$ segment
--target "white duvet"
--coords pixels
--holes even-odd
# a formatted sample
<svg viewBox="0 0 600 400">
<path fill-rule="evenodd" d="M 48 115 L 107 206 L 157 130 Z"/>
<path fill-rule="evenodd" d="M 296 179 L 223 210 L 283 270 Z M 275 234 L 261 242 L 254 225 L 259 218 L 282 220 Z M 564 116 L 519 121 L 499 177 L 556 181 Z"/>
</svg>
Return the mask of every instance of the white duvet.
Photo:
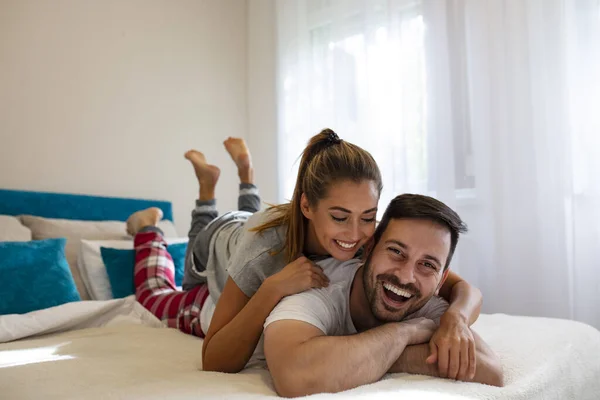
<svg viewBox="0 0 600 400">
<path fill-rule="evenodd" d="M 255 369 L 234 375 L 202 372 L 200 360 L 202 341 L 165 327 L 131 298 L 101 302 L 79 302 L 24 315 L 0 316 L 0 342 L 7 342 L 0 345 L 0 399 L 162 399 L 166 398 L 197 399 L 259 399 L 275 397 L 268 371 Z M 500 356 L 505 371 L 506 387 L 499 388 L 406 374 L 389 375 L 379 382 L 335 395 L 327 394 L 311 396 L 316 399 L 431 399 L 600 399 L 600 332 L 589 326 L 571 321 L 498 315 L 482 315 L 474 327 Z"/>
</svg>

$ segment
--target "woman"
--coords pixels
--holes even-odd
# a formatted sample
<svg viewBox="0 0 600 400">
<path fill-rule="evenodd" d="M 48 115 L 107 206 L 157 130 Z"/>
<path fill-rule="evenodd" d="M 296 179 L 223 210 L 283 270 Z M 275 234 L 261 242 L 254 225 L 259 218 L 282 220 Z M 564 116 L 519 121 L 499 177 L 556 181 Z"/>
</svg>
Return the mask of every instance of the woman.
<svg viewBox="0 0 600 400">
<path fill-rule="evenodd" d="M 326 129 L 312 138 L 303 153 L 292 201 L 257 213 L 260 202 L 254 185 L 250 155 L 242 139 L 227 139 L 225 146 L 236 163 L 241 182 L 239 204 L 240 211 L 217 217 L 213 192 L 220 172 L 217 167 L 207 164 L 203 155 L 193 151 L 185 154 L 194 166 L 200 185 L 200 197 L 193 215 L 184 292 L 175 292 L 168 266 L 156 266 L 156 260 L 169 260 L 168 254 L 164 257 L 151 257 L 166 254 L 164 242 L 154 226 L 161 217 L 156 210 L 133 214 L 128 224 L 132 234 L 142 231 L 136 237 L 136 292 L 139 301 L 160 318 L 184 331 L 200 336 L 206 335 L 203 346 L 203 369 L 213 371 L 238 372 L 248 363 L 261 336 L 264 321 L 281 298 L 315 287 L 327 286 L 329 280 L 312 261 L 330 256 L 342 261 L 351 259 L 374 233 L 377 205 L 382 188 L 381 176 L 377 165 L 369 153 L 357 146 L 339 139 L 333 131 Z M 451 302 L 444 324 L 440 328 L 445 342 L 458 332 L 462 343 L 467 333 L 463 328 L 464 322 L 477 319 L 481 295 L 455 275 L 450 276 L 440 293 Z M 165 270 L 160 285 L 155 284 L 159 280 L 147 271 Z M 440 361 L 447 358 L 440 352 Z M 216 307 L 211 317 L 214 302 Z"/>
</svg>

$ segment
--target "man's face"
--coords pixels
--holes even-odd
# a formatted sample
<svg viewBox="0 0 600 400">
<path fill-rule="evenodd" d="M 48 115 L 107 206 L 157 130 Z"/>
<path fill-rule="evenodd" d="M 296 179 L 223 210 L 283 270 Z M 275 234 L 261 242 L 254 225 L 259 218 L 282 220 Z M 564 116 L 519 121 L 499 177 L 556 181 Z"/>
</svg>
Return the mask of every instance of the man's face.
<svg viewBox="0 0 600 400">
<path fill-rule="evenodd" d="M 451 241 L 450 231 L 444 226 L 428 220 L 410 219 L 392 219 L 375 247 L 370 253 L 365 263 L 364 276 L 364 286 L 367 299 L 374 315 L 378 320 L 387 322 L 400 321 L 406 316 L 420 309 L 440 288 L 447 273 L 443 269 L 450 251 Z"/>
</svg>

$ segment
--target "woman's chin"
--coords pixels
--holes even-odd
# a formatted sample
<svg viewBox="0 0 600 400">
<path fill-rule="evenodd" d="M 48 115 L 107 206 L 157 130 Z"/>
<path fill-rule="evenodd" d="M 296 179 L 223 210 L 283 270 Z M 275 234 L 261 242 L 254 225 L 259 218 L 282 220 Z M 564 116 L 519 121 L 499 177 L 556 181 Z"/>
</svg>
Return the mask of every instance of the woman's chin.
<svg viewBox="0 0 600 400">
<path fill-rule="evenodd" d="M 342 261 L 346 261 L 350 260 L 354 258 L 359 248 L 357 243 L 353 248 L 347 249 L 349 248 L 344 248 L 335 242 L 333 239 L 329 254 L 337 260 Z"/>
</svg>

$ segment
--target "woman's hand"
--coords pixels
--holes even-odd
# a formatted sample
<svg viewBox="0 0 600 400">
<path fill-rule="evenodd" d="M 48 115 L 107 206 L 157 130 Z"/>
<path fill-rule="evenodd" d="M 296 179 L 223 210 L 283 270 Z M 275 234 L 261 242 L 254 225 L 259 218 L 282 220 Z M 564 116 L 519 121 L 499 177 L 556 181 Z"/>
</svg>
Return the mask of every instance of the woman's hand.
<svg viewBox="0 0 600 400">
<path fill-rule="evenodd" d="M 441 318 L 439 327 L 430 340 L 429 345 L 431 353 L 426 362 L 430 364 L 438 363 L 439 372 L 441 377 L 465 381 L 474 379 L 476 368 L 476 353 L 475 340 L 473 334 L 466 321 L 457 314 L 446 312 Z"/>
<path fill-rule="evenodd" d="M 329 286 L 329 279 L 320 267 L 305 257 L 301 256 L 286 266 L 279 272 L 271 276 L 264 281 L 263 285 L 267 285 L 269 289 L 275 291 L 281 298 L 302 292 L 311 288 L 320 288 Z"/>
</svg>

